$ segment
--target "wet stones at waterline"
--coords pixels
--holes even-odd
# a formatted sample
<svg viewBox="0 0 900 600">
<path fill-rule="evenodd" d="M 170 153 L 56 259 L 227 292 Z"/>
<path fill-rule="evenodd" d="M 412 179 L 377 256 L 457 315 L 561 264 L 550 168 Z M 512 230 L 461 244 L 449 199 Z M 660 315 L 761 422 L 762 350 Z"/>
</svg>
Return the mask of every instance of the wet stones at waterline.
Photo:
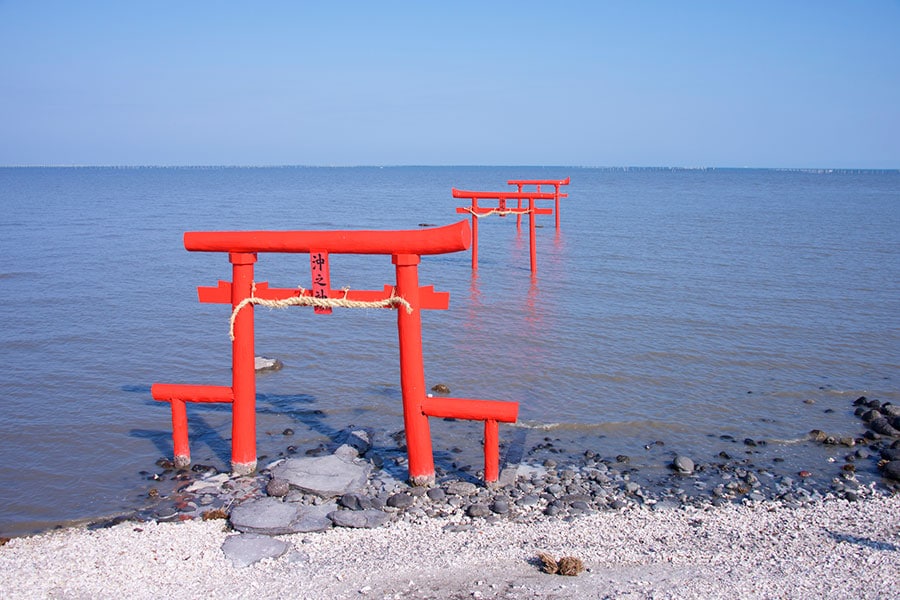
<svg viewBox="0 0 900 600">
<path fill-rule="evenodd" d="M 381 440 L 398 439 L 397 446 L 371 446 L 374 432 L 351 428 L 335 435 L 331 444 L 321 444 L 314 456 L 307 456 L 303 447 L 263 466 L 259 473 L 238 477 L 203 464 L 179 471 L 165 458 L 158 462 L 159 471 L 145 474 L 148 482 L 144 506 L 130 518 L 162 521 L 228 517 L 228 524 L 237 531 L 257 535 L 280 535 L 291 532 L 311 532 L 334 527 L 378 527 L 397 521 L 416 523 L 426 519 L 442 519 L 450 532 L 502 520 L 527 523 L 547 519 L 570 519 L 600 511 L 623 510 L 678 510 L 685 506 L 706 507 L 732 502 L 776 501 L 793 507 L 840 497 L 851 501 L 880 492 L 879 488 L 900 489 L 900 440 L 866 427 L 853 435 L 812 431 L 808 442 L 826 448 L 827 461 L 790 470 L 780 469 L 775 445 L 759 439 L 752 446 L 728 435 L 736 450 L 707 457 L 674 452 L 661 440 L 646 443 L 647 456 L 603 455 L 602 445 L 571 454 L 557 438 L 543 437 L 520 451 L 521 462 L 506 466 L 497 485 L 485 486 L 476 466 L 437 467 L 437 485 L 427 488 L 408 486 L 401 478 L 407 473 L 401 434 L 377 433 Z M 879 422 L 873 411 L 886 420 L 897 418 L 894 406 L 860 398 L 856 405 L 863 423 Z M 659 462 L 655 467 L 647 462 L 655 455 Z"/>
</svg>

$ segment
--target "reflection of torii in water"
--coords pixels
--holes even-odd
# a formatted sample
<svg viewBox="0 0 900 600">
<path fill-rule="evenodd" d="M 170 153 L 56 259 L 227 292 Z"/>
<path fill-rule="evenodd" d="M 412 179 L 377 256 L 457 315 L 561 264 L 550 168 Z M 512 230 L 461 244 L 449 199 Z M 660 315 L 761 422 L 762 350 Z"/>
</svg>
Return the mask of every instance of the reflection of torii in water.
<svg viewBox="0 0 900 600">
<path fill-rule="evenodd" d="M 510 402 L 426 396 L 422 348 L 420 309 L 448 309 L 449 293 L 435 292 L 433 286 L 419 287 L 417 270 L 421 255 L 440 254 L 465 250 L 472 240 L 468 222 L 462 221 L 452 225 L 426 230 L 400 231 L 295 231 L 187 232 L 184 237 L 185 248 L 190 251 L 227 252 L 232 266 L 232 282 L 220 281 L 217 287 L 198 287 L 200 302 L 232 304 L 232 387 L 157 383 L 150 388 L 153 399 L 170 402 L 172 410 L 174 457 L 177 465 L 182 468 L 190 463 L 186 402 L 232 402 L 232 470 L 239 474 L 251 473 L 256 467 L 254 304 L 279 307 L 299 305 L 314 306 L 316 312 L 331 312 L 333 307 L 397 308 L 401 386 L 410 480 L 415 484 L 433 484 L 435 474 L 428 417 L 452 418 L 484 421 L 485 481 L 496 481 L 499 476 L 498 422 L 516 422 L 519 403 Z M 331 290 L 329 281 L 328 254 L 390 254 L 396 269 L 396 286 L 386 285 L 382 291 L 353 290 Z M 310 253 L 312 289 L 270 288 L 266 282 L 255 283 L 253 279 L 254 264 L 260 252 L 285 253 Z"/>
</svg>

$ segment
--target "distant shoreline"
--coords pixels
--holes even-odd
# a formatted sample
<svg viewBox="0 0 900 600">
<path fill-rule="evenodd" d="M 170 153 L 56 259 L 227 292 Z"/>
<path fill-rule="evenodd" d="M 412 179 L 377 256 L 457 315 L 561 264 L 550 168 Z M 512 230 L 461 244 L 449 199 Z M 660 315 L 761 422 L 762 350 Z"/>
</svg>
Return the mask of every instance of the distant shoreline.
<svg viewBox="0 0 900 600">
<path fill-rule="evenodd" d="M 126 170 L 157 169 L 209 170 L 240 169 L 404 169 L 408 168 L 447 169 L 469 168 L 474 169 L 500 169 L 504 168 L 544 170 L 551 169 L 576 170 L 591 170 L 605 172 L 688 172 L 696 171 L 719 172 L 775 172 L 842 175 L 851 174 L 900 174 L 900 168 L 860 168 L 838 167 L 738 167 L 706 166 L 599 166 L 547 165 L 289 165 L 121 165 L 73 165 L 0 165 L 0 169 L 103 169 Z"/>
</svg>

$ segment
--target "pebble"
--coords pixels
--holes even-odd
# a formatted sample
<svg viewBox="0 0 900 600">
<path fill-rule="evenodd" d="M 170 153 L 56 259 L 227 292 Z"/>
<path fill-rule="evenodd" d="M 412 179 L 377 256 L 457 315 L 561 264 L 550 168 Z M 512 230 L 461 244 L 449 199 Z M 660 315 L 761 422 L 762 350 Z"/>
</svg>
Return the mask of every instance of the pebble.
<svg viewBox="0 0 900 600">
<path fill-rule="evenodd" d="M 678 455 L 673 461 L 673 466 L 676 471 L 680 474 L 690 474 L 694 472 L 695 466 L 693 460 L 685 456 Z"/>
<path fill-rule="evenodd" d="M 414 502 L 414 498 L 410 494 L 404 493 L 398 493 L 390 496 L 386 501 L 386 505 L 393 508 L 404 509 L 410 507 Z"/>
<path fill-rule="evenodd" d="M 290 485 L 287 480 L 279 478 L 271 478 L 266 486 L 266 492 L 269 496 L 278 497 L 284 497 L 290 492 Z"/>
<path fill-rule="evenodd" d="M 446 498 L 446 493 L 443 489 L 439 487 L 435 487 L 427 490 L 426 495 L 430 500 L 439 502 Z"/>
</svg>

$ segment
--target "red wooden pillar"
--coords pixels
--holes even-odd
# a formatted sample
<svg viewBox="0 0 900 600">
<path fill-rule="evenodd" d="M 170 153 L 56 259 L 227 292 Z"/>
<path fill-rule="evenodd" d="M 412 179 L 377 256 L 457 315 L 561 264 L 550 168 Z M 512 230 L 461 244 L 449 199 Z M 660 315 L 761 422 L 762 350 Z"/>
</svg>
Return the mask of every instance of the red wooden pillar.
<svg viewBox="0 0 900 600">
<path fill-rule="evenodd" d="M 484 422 L 484 453 L 485 457 L 484 478 L 486 482 L 496 482 L 499 477 L 499 430 L 497 420 L 487 418 Z"/>
<path fill-rule="evenodd" d="M 410 313 L 402 306 L 397 308 L 398 322 L 401 390 L 409 466 L 410 481 L 414 485 L 430 485 L 434 483 L 435 475 L 428 417 L 422 412 L 426 394 L 422 346 L 420 303 L 417 267 L 421 258 L 414 254 L 398 254 L 391 257 L 396 269 L 396 294 L 407 301 L 413 309 Z"/>
<path fill-rule="evenodd" d="M 531 273 L 535 275 L 537 270 L 536 255 L 536 225 L 535 200 L 533 197 L 528 199 L 529 215 L 529 243 L 530 257 Z"/>
<path fill-rule="evenodd" d="M 520 231 L 521 219 L 522 215 L 519 212 L 517 215 L 517 231 Z M 517 189 L 518 193 L 522 193 L 523 189 L 523 184 L 517 184 Z M 521 210 L 521 197 L 517 201 L 517 208 Z"/>
<path fill-rule="evenodd" d="M 234 324 L 234 340 L 232 344 L 233 405 L 232 424 L 232 472 L 241 475 L 252 473 L 256 468 L 255 371 L 254 330 L 254 319 L 253 304 L 243 307 L 237 314 Z M 231 252 L 228 257 L 233 266 L 232 303 L 232 310 L 243 300 L 253 294 L 253 266 L 257 259 L 256 253 Z"/>
<path fill-rule="evenodd" d="M 472 235 L 471 239 L 472 259 L 472 270 L 477 271 L 478 253 L 478 222 L 479 218 L 476 213 L 478 206 L 476 198 L 472 198 Z"/>
<path fill-rule="evenodd" d="M 188 433 L 188 426 L 186 410 L 186 401 L 179 399 L 173 399 L 170 401 L 172 413 L 173 433 L 174 466 L 179 469 L 187 467 L 190 463 L 190 453 Z"/>
<path fill-rule="evenodd" d="M 554 183 L 555 193 L 554 191 L 555 199 L 555 225 L 558 232 L 560 225 L 559 207 L 560 193 L 559 189 L 560 187 L 560 183 Z"/>
</svg>

